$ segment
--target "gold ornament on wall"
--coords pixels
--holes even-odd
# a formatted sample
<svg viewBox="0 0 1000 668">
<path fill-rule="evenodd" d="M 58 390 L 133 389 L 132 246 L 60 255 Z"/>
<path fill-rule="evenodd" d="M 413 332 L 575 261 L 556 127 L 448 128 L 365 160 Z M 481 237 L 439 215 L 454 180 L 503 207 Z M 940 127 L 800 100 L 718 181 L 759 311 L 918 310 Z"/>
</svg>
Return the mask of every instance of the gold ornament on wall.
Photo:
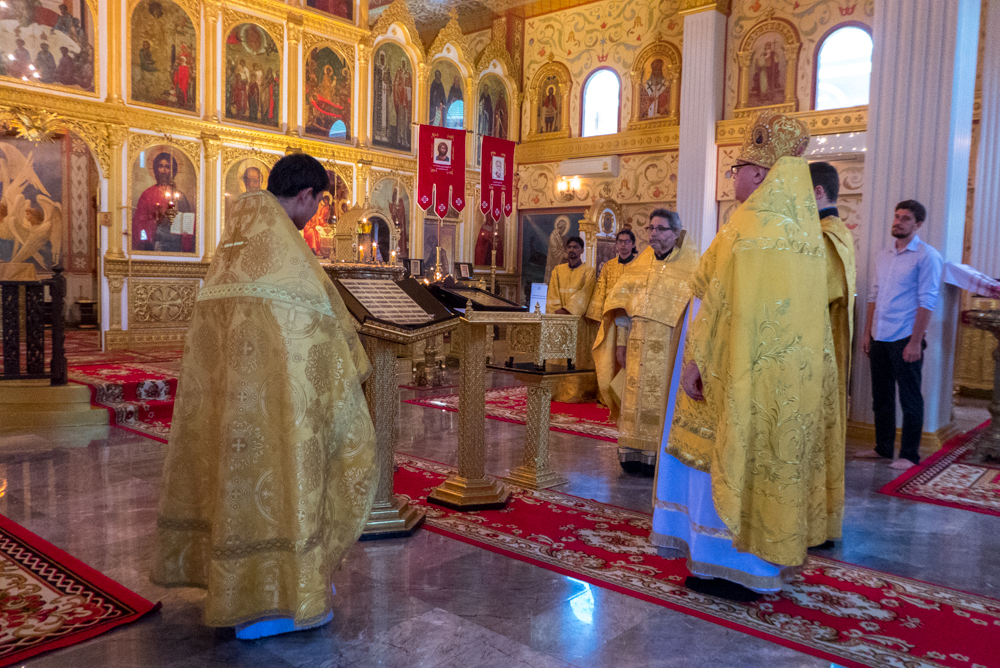
<svg viewBox="0 0 1000 668">
<path fill-rule="evenodd" d="M 552 61 L 541 66 L 533 77 L 527 93 L 530 105 L 530 129 L 526 139 L 529 141 L 543 139 L 564 139 L 570 137 L 570 120 L 569 113 L 572 78 L 568 69 L 563 63 Z"/>
<path fill-rule="evenodd" d="M 630 73 L 632 85 L 632 116 L 628 126 L 631 130 L 641 126 L 656 126 L 677 125 L 679 121 L 679 112 L 681 76 L 681 52 L 677 46 L 669 42 L 658 42 L 646 47 L 636 58 Z"/>
<path fill-rule="evenodd" d="M 739 118 L 755 116 L 762 108 L 781 113 L 789 113 L 797 110 L 796 79 L 801 40 L 795 27 L 788 21 L 778 18 L 767 18 L 752 27 L 742 41 L 737 56 L 739 83 L 735 116 Z"/>
<path fill-rule="evenodd" d="M 55 136 L 65 131 L 65 121 L 58 115 L 44 110 L 23 108 L 10 108 L 7 112 L 8 117 L 5 121 L 6 125 L 17 134 L 18 138 L 37 143 L 45 143 L 54 141 Z"/>
</svg>

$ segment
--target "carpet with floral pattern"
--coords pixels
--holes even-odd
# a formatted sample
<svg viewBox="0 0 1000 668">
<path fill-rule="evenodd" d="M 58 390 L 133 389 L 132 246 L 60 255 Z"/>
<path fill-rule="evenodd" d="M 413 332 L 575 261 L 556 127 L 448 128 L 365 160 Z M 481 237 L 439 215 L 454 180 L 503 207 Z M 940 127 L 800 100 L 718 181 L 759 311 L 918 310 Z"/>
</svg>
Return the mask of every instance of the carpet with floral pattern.
<svg viewBox="0 0 1000 668">
<path fill-rule="evenodd" d="M 397 453 L 395 491 L 427 511 L 426 529 L 523 561 L 688 614 L 847 666 L 892 666 L 902 668 L 991 668 L 1000 666 L 1000 601 L 970 594 L 812 555 L 780 593 L 765 596 L 753 604 L 733 603 L 697 593 L 682 586 L 689 573 L 682 559 L 662 559 L 647 539 L 651 528 L 651 516 L 549 490 L 532 491 L 514 488 L 511 502 L 502 510 L 461 513 L 426 503 L 426 495 L 452 471 L 445 465 Z"/>
<path fill-rule="evenodd" d="M 616 423 L 609 420 L 609 409 L 596 403 L 565 403 L 552 401 L 551 405 L 550 430 L 579 435 L 605 441 L 618 442 L 618 432 Z M 486 417 L 497 420 L 526 425 L 527 413 L 527 388 L 522 386 L 486 390 Z M 459 408 L 459 394 L 407 400 L 403 403 L 457 412 Z"/>
<path fill-rule="evenodd" d="M 107 577 L 5 517 L 0 516 L 0 666 L 18 664 L 35 655 L 81 642 L 117 627 L 134 621 L 159 607 Z"/>
<path fill-rule="evenodd" d="M 955 437 L 944 444 L 940 450 L 880 489 L 881 493 L 902 498 L 992 515 L 1000 517 L 1000 463 L 981 464 L 969 461 L 978 440 L 991 422 L 987 421 L 977 428 Z"/>
</svg>

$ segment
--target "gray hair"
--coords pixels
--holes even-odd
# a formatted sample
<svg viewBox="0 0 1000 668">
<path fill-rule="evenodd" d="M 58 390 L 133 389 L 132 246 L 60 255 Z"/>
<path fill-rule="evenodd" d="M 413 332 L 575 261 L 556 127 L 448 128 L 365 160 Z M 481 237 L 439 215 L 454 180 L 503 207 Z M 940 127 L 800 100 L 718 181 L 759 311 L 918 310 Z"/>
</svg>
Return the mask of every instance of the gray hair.
<svg viewBox="0 0 1000 668">
<path fill-rule="evenodd" d="M 668 226 L 675 232 L 679 233 L 682 229 L 682 224 L 679 215 L 674 211 L 664 208 L 657 208 L 650 213 L 649 220 L 652 221 L 652 219 L 658 217 L 663 218 L 668 221 Z"/>
</svg>

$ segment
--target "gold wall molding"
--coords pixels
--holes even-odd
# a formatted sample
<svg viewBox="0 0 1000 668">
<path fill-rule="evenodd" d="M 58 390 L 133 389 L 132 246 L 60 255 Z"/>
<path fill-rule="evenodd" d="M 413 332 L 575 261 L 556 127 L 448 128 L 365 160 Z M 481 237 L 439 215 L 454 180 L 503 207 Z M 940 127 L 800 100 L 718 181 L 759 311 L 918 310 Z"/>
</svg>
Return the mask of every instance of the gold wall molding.
<svg viewBox="0 0 1000 668">
<path fill-rule="evenodd" d="M 246 23 L 254 24 L 266 31 L 278 47 L 279 53 L 283 53 L 284 33 L 284 25 L 279 21 L 270 20 L 251 14 L 244 13 L 234 10 L 228 5 L 224 5 L 222 12 L 222 48 L 225 49 L 226 40 L 233 29 L 239 25 Z M 225 66 L 220 74 L 225 75 Z M 225 82 L 222 81 L 224 87 Z"/>
<path fill-rule="evenodd" d="M 129 276 L 143 278 L 203 279 L 208 270 L 210 263 L 202 261 L 189 262 L 136 259 L 130 260 L 112 259 L 105 257 L 104 262 L 104 273 L 110 279 L 115 278 L 119 280 Z"/>
<path fill-rule="evenodd" d="M 174 347 L 184 344 L 188 328 L 181 329 L 133 331 L 108 331 L 104 333 L 105 339 L 105 346 L 107 350 L 121 350 L 148 347 Z"/>
<path fill-rule="evenodd" d="M 499 18 L 494 21 L 492 32 L 492 39 L 478 56 L 475 63 L 477 78 L 481 80 L 487 70 L 489 70 L 494 62 L 498 63 L 502 72 L 502 78 L 509 89 L 513 87 L 510 91 L 510 98 L 514 100 L 514 93 L 521 91 L 521 82 L 516 73 L 513 62 L 506 46 L 506 24 L 504 18 Z M 520 117 L 520 107 L 512 108 L 510 115 L 511 119 Z"/>
<path fill-rule="evenodd" d="M 129 309 L 128 322 L 129 330 L 142 329 L 155 329 L 187 327 L 192 317 L 195 300 L 200 284 L 200 280 L 150 279 L 134 279 L 129 282 Z"/>
<path fill-rule="evenodd" d="M 585 138 L 574 138 L 536 141 L 519 144 L 515 150 L 515 158 L 518 164 L 554 162 L 572 158 L 593 157 L 634 153 L 649 153 L 676 150 L 679 146 L 679 126 L 673 126 L 635 129 L 616 134 Z"/>
<path fill-rule="evenodd" d="M 648 45 L 637 55 L 629 72 L 632 86 L 632 115 L 627 127 L 631 129 L 637 129 L 648 124 L 662 127 L 679 124 L 680 90 L 681 86 L 682 56 L 680 49 L 672 42 L 662 41 Z M 670 82 L 670 112 L 665 118 L 640 119 L 641 91 L 643 85 L 642 76 L 647 63 L 658 58 L 664 61 L 664 78 Z"/>
<path fill-rule="evenodd" d="M 754 25 L 742 40 L 737 54 L 738 74 L 738 97 L 734 112 L 735 117 L 755 117 L 759 111 L 766 109 L 781 113 L 789 113 L 797 110 L 798 104 L 796 93 L 796 84 L 798 68 L 798 58 L 802 43 L 798 31 L 793 24 L 784 19 L 768 17 Z M 786 60 L 785 93 L 784 101 L 779 104 L 757 107 L 749 107 L 750 69 L 753 46 L 758 38 L 768 32 L 777 32 L 784 40 L 783 51 Z"/>
<path fill-rule="evenodd" d="M 568 68 L 564 63 L 553 60 L 541 66 L 536 72 L 526 93 L 529 103 L 529 131 L 525 141 L 531 141 L 553 139 L 568 139 L 571 133 L 570 114 L 570 100 L 572 88 L 572 77 Z M 549 133 L 539 133 L 538 122 L 538 113 L 542 92 L 542 87 L 547 79 L 554 76 L 557 80 L 560 87 L 561 108 L 560 113 L 560 130 Z"/>
<path fill-rule="evenodd" d="M 731 10 L 731 0 L 681 0 L 678 12 L 681 16 L 698 13 L 711 10 L 717 11 L 728 17 Z"/>
<path fill-rule="evenodd" d="M 403 28 L 405 44 L 413 51 L 412 55 L 416 56 L 414 66 L 425 61 L 426 53 L 419 35 L 419 31 L 405 0 L 394 0 L 380 15 L 370 31 L 361 42 L 367 47 L 374 48 L 377 40 L 382 37 L 390 36 L 390 30 L 393 24 L 399 24 Z"/>
<path fill-rule="evenodd" d="M 862 106 L 831 110 L 795 112 L 788 115 L 806 123 L 809 128 L 811 135 L 816 136 L 849 132 L 864 132 L 867 126 L 868 106 Z M 746 129 L 752 122 L 754 118 L 745 117 L 716 122 L 716 145 L 733 145 L 742 143 Z"/>
<path fill-rule="evenodd" d="M 318 48 L 328 47 L 340 56 L 351 73 L 352 83 L 354 79 L 355 59 L 352 46 L 332 39 L 325 35 L 318 34 L 311 32 L 305 31 L 302 36 L 303 52 L 303 62 L 307 61 L 309 53 Z"/>
<path fill-rule="evenodd" d="M 447 50 L 449 43 L 457 50 L 457 54 L 453 59 L 464 67 L 462 74 L 467 77 L 474 72 L 473 65 L 474 56 L 471 52 L 468 42 L 458 22 L 456 13 L 452 10 L 451 16 L 448 22 L 438 33 L 426 52 L 432 62 L 439 57 L 451 57 Z"/>
</svg>

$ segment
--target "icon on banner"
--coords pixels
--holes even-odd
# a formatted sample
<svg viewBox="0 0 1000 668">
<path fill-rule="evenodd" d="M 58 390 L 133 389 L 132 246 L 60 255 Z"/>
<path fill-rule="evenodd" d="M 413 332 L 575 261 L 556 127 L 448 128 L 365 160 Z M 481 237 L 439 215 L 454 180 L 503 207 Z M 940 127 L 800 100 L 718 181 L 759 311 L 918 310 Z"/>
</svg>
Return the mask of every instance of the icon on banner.
<svg viewBox="0 0 1000 668">
<path fill-rule="evenodd" d="M 492 158 L 492 167 L 491 171 L 493 180 L 503 180 L 505 177 L 505 160 L 504 156 L 500 156 L 494 155 Z"/>
<path fill-rule="evenodd" d="M 440 165 L 452 165 L 452 140 L 450 139 L 440 138 L 435 140 L 435 152 L 433 160 L 434 163 Z"/>
</svg>

